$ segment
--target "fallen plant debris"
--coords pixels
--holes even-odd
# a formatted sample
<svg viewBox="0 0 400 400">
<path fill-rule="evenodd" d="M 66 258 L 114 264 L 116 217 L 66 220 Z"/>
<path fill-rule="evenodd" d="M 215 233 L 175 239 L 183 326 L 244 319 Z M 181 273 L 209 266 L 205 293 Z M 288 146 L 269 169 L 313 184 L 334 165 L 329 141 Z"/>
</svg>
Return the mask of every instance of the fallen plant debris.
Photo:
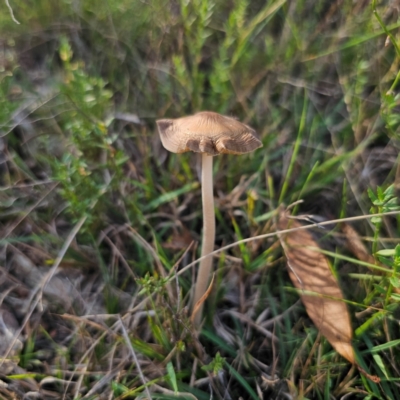
<svg viewBox="0 0 400 400">
<path fill-rule="evenodd" d="M 318 251 L 318 245 L 307 230 L 299 230 L 281 235 L 280 239 L 287 261 L 289 275 L 293 283 L 299 290 L 300 295 L 308 314 L 320 331 L 338 352 L 351 363 L 355 363 L 354 351 L 351 343 L 352 337 L 352 329 L 349 314 L 341 290 L 325 256 Z M 302 226 L 297 220 L 291 219 L 287 213 L 281 212 L 278 225 L 280 230 L 294 228 Z"/>
<path fill-rule="evenodd" d="M 345 244 L 348 249 L 361 261 L 371 264 L 375 264 L 375 260 L 373 256 L 369 253 L 366 247 L 362 241 L 358 233 L 350 224 L 346 223 L 342 223 L 340 227 L 345 236 Z"/>
<path fill-rule="evenodd" d="M 287 261 L 288 272 L 294 286 L 299 290 L 299 294 L 309 316 L 323 336 L 328 340 L 335 350 L 352 364 L 355 364 L 362 373 L 375 382 L 380 382 L 379 377 L 372 376 L 365 371 L 357 364 L 352 343 L 353 332 L 349 312 L 337 279 L 334 275 L 327 259 L 319 250 L 319 246 L 308 230 L 300 229 L 279 235 L 280 239 Z M 286 211 L 282 211 L 279 216 L 278 226 L 279 230 L 298 228 L 303 226 Z"/>
</svg>

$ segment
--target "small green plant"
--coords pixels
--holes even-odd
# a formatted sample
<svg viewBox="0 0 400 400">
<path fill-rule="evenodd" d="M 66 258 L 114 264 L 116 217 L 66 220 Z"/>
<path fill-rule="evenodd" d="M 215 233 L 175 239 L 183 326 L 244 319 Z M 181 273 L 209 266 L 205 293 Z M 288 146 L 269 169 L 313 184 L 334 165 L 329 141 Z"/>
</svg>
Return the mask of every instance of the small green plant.
<svg viewBox="0 0 400 400">
<path fill-rule="evenodd" d="M 86 73 L 82 62 L 72 60 L 73 54 L 70 44 L 66 38 L 62 38 L 59 53 L 64 69 L 64 81 L 59 89 L 71 106 L 72 110 L 62 115 L 59 122 L 67 136 L 64 141 L 65 147 L 62 157 L 51 161 L 54 179 L 59 182 L 61 187 L 59 192 L 66 203 L 66 212 L 72 216 L 75 221 L 84 216 L 88 218 L 87 223 L 93 222 L 94 217 L 90 210 L 107 191 L 111 190 L 113 175 L 122 173 L 120 167 L 127 159 L 123 153 L 113 147 L 113 143 L 116 139 L 116 135 L 109 131 L 112 120 L 107 116 L 108 110 L 112 108 L 112 92 L 107 89 L 107 84 L 102 78 L 90 76 Z"/>
<path fill-rule="evenodd" d="M 370 189 L 368 189 L 368 194 L 371 201 L 373 205 L 369 211 L 373 214 L 384 213 L 392 211 L 396 211 L 400 210 L 397 196 L 395 194 L 395 189 L 394 185 L 390 185 L 384 190 L 378 186 L 375 193 Z M 371 223 L 375 226 L 373 248 L 373 252 L 376 253 L 379 240 L 379 236 L 382 226 L 382 217 L 371 217 Z"/>
<path fill-rule="evenodd" d="M 168 283 L 168 278 L 164 278 L 160 277 L 156 274 L 157 275 L 150 275 L 150 273 L 146 273 L 144 277 L 138 279 L 137 281 L 142 288 L 138 294 L 145 295 L 143 294 L 149 295 L 158 294 L 165 295 L 166 291 L 166 286 Z"/>
<path fill-rule="evenodd" d="M 400 245 L 398 245 L 394 248 L 390 249 L 379 250 L 376 254 L 380 262 L 393 270 L 392 276 L 388 277 L 387 282 L 387 287 L 383 293 L 385 297 L 384 303 L 386 307 L 390 302 L 395 304 L 391 307 L 391 311 L 398 307 L 400 300 L 400 274 L 399 276 L 400 268 Z M 395 293 L 392 292 L 395 291 Z"/>
<path fill-rule="evenodd" d="M 208 364 L 202 367 L 202 370 L 209 372 L 213 374 L 213 376 L 217 376 L 219 372 L 223 370 L 224 368 L 225 358 L 220 355 L 220 352 L 217 352 L 213 360 Z"/>
</svg>

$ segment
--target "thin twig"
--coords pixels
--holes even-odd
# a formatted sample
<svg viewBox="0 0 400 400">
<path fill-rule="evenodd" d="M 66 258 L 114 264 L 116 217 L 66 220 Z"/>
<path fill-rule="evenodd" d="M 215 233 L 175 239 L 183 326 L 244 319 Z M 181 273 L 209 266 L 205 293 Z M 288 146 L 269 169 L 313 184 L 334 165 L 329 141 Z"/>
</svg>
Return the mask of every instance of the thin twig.
<svg viewBox="0 0 400 400">
<path fill-rule="evenodd" d="M 32 304 L 30 309 L 25 317 L 23 322 L 21 326 L 14 336 L 14 337 L 7 350 L 3 357 L 0 360 L 0 368 L 8 356 L 14 345 L 16 341 L 25 327 L 37 305 L 38 305 L 42 298 L 42 294 L 44 289 L 56 272 L 68 249 L 73 240 L 79 231 L 86 220 L 88 216 L 83 216 L 78 222 L 71 231 L 63 245 L 56 259 L 54 264 L 47 274 L 43 277 L 41 284 L 36 287 L 33 292 L 32 298 L 36 296 Z"/>
<path fill-rule="evenodd" d="M 57 181 L 45 194 L 26 211 L 7 231 L 7 232 L 3 238 L 4 239 L 6 239 L 19 224 L 37 207 L 38 207 L 43 200 L 57 187 L 59 183 Z"/>
<path fill-rule="evenodd" d="M 43 185 L 47 184 L 54 183 L 54 180 L 45 180 L 41 181 L 35 181 L 31 183 L 25 184 L 19 184 L 6 186 L 0 187 L 0 191 L 4 191 L 16 189 L 22 189 L 36 186 Z"/>
<path fill-rule="evenodd" d="M 116 253 L 123 266 L 134 281 L 137 279 L 137 276 L 136 276 L 127 262 L 121 252 L 118 248 L 107 235 L 108 234 L 104 234 L 104 239 Z"/>
<path fill-rule="evenodd" d="M 256 323 L 248 316 L 234 310 L 227 310 L 223 312 L 222 311 L 222 315 L 231 315 L 231 316 L 241 320 L 241 321 L 246 323 L 263 334 L 268 338 L 277 343 L 279 342 L 279 339 L 272 333 L 260 325 Z"/>
<path fill-rule="evenodd" d="M 8 0 L 5 0 L 5 2 L 10 12 L 11 17 L 13 21 L 17 24 L 19 24 L 21 23 L 17 20 L 16 19 L 14 15 L 13 10 L 10 5 Z"/>
<path fill-rule="evenodd" d="M 200 262 L 203 258 L 212 257 L 226 250 L 244 243 L 247 243 L 256 240 L 264 239 L 276 236 L 276 235 L 290 233 L 299 230 L 304 230 L 322 226 L 327 225 L 331 225 L 339 223 L 346 222 L 368 219 L 376 217 L 381 217 L 399 215 L 400 211 L 392 211 L 390 212 L 364 215 L 346 218 L 341 218 L 302 226 L 269 233 L 248 238 L 232 243 L 214 251 L 205 256 L 201 257 L 197 259 L 180 270 L 177 274 L 181 275 L 189 269 Z M 170 276 L 170 280 L 174 277 Z"/>
<path fill-rule="evenodd" d="M 152 397 L 149 390 L 147 385 L 146 380 L 140 367 L 140 365 L 127 332 L 123 323 L 122 319 L 119 317 L 119 321 L 123 335 L 128 346 L 130 350 L 137 368 L 138 372 L 144 386 L 147 395 L 150 400 L 152 399 Z"/>
<path fill-rule="evenodd" d="M 10 133 L 26 119 L 32 114 L 46 104 L 55 98 L 60 94 L 58 93 L 54 94 L 56 95 L 51 95 L 45 100 L 39 104 L 37 104 L 39 100 L 35 100 L 27 104 L 20 108 L 15 112 L 14 113 L 11 119 L 12 120 L 16 120 L 20 113 L 21 115 L 23 111 L 29 110 L 28 111 L 27 115 L 22 115 L 18 121 L 6 132 L 1 134 L 0 138 L 2 138 L 6 136 Z M 0 128 L 8 125 L 6 124 L 1 124 Z"/>
</svg>

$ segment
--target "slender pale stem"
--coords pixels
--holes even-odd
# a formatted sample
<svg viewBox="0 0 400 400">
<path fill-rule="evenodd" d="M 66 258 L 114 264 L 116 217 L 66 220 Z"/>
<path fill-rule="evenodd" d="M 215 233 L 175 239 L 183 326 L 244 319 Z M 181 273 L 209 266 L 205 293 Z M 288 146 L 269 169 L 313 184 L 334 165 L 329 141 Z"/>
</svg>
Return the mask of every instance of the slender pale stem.
<svg viewBox="0 0 400 400">
<path fill-rule="evenodd" d="M 215 232 L 215 217 L 213 191 L 213 176 L 212 172 L 213 166 L 213 157 L 206 154 L 202 154 L 202 172 L 201 177 L 202 193 L 203 215 L 203 232 L 201 257 L 205 256 L 214 250 Z M 211 256 L 204 259 L 200 262 L 195 289 L 194 300 L 193 307 L 196 303 L 203 296 L 207 289 L 210 279 L 213 257 Z M 202 319 L 203 304 L 195 316 L 194 323 L 195 326 L 199 326 Z"/>
</svg>

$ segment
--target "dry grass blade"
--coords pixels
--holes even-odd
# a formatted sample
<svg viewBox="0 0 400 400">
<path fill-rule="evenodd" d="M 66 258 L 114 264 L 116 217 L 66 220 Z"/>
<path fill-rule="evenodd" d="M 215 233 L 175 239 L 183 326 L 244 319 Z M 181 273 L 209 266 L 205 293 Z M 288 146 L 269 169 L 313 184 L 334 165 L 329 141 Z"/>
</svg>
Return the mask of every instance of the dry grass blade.
<svg viewBox="0 0 400 400">
<path fill-rule="evenodd" d="M 330 269 L 327 259 L 317 249 L 318 245 L 307 230 L 296 230 L 280 236 L 281 243 L 287 259 L 289 274 L 294 285 L 304 293 L 300 295 L 309 316 L 321 333 L 329 341 L 336 351 L 350 362 L 355 363 L 354 351 L 351 343 L 352 337 L 352 330 L 349 314 L 346 305 L 342 300 L 343 296 L 337 281 Z M 288 218 L 287 213 L 281 213 L 279 220 L 279 230 L 303 226 L 298 222 Z"/>
</svg>

